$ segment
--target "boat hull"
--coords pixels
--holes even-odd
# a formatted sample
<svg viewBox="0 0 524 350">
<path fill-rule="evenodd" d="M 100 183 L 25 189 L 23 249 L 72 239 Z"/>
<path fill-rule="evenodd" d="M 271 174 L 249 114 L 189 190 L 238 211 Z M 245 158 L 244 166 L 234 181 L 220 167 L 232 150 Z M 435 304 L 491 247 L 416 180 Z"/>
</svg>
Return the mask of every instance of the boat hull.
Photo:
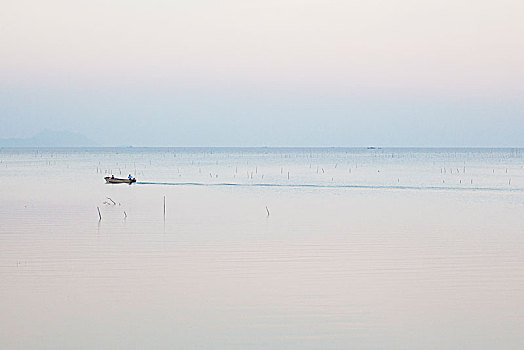
<svg viewBox="0 0 524 350">
<path fill-rule="evenodd" d="M 105 179 L 107 183 L 132 183 L 136 182 L 136 180 L 135 178 L 131 179 L 126 179 L 116 178 L 107 177 L 103 178 Z"/>
</svg>

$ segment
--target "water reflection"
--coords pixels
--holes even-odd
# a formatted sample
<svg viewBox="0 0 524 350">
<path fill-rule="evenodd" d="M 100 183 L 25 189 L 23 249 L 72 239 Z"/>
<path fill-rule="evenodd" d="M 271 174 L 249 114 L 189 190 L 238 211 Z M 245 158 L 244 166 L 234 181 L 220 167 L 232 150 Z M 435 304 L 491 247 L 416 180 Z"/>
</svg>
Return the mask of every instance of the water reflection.
<svg viewBox="0 0 524 350">
<path fill-rule="evenodd" d="M 147 176 L 150 158 L 152 166 L 171 153 L 154 151 L 119 152 L 87 151 L 80 156 L 75 153 L 53 152 L 53 164 L 33 160 L 31 153 L 1 154 L 21 176 L 16 192 L 8 175 L 1 175 L 0 230 L 0 296 L 2 303 L 0 342 L 1 348 L 274 348 L 441 349 L 445 348 L 520 349 L 523 345 L 524 239 L 523 192 L 510 190 L 484 191 L 437 189 L 432 190 L 381 188 L 380 178 L 367 179 L 370 187 L 343 187 L 347 178 L 322 186 L 323 178 L 317 178 L 315 163 L 324 164 L 324 174 L 342 168 L 342 158 L 351 161 L 351 154 L 277 153 L 269 155 L 177 153 L 179 163 L 158 164 L 154 171 L 168 182 L 179 175 L 174 165 L 180 166 L 183 180 L 201 181 L 199 168 L 219 175 L 241 173 L 246 164 L 253 169 L 253 177 L 276 170 L 272 181 L 287 181 L 287 170 L 318 187 L 276 186 L 104 186 L 94 168 L 135 166 Z M 354 155 L 358 162 L 351 174 L 379 169 L 385 175 L 408 159 L 403 171 L 410 168 L 410 184 L 431 183 L 432 174 L 425 173 L 426 165 L 434 161 L 439 175 L 440 163 L 463 163 L 463 159 L 449 152 L 424 155 L 405 152 L 394 156 L 404 160 L 393 164 L 385 157 Z M 476 183 L 499 189 L 507 161 L 514 188 L 519 188 L 521 157 L 513 152 L 512 157 L 466 153 L 471 173 L 479 173 Z M 66 177 L 61 173 L 60 162 L 66 162 L 71 170 Z M 49 181 L 35 181 L 43 173 L 53 175 Z M 504 169 L 492 178 L 492 167 Z M 109 196 L 116 204 L 102 204 Z M 164 195 L 168 204 L 164 216 Z M 88 178 L 79 185 L 77 178 Z M 282 166 L 283 180 L 278 180 Z"/>
</svg>

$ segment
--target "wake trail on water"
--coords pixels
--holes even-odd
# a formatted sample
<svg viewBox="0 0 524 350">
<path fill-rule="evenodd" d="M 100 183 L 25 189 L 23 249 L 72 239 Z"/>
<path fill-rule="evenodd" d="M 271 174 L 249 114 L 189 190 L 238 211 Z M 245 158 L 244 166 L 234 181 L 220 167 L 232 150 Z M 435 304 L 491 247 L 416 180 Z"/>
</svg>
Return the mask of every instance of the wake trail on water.
<svg viewBox="0 0 524 350">
<path fill-rule="evenodd" d="M 486 187 L 460 187 L 438 186 L 412 186 L 390 185 L 332 185 L 310 184 L 283 184 L 261 183 L 210 183 L 188 182 L 136 182 L 135 185 L 148 185 L 171 186 L 191 186 L 214 187 L 256 187 L 279 188 L 302 188 L 325 189 L 361 189 L 384 190 L 405 190 L 428 191 L 468 191 L 472 192 L 479 191 L 502 192 L 524 192 L 524 188 L 508 188 Z"/>
</svg>

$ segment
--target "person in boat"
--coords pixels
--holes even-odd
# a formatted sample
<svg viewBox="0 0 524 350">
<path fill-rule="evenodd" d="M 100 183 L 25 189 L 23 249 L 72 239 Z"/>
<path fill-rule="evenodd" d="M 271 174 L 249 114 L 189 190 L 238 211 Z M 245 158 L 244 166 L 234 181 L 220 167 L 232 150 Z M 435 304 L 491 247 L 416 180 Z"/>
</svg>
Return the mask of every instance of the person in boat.
<svg viewBox="0 0 524 350">
<path fill-rule="evenodd" d="M 114 175 L 111 175 L 111 179 L 115 179 Z"/>
<path fill-rule="evenodd" d="M 131 180 L 132 180 L 132 178 L 131 174 L 129 174 L 128 179 Z"/>
</svg>

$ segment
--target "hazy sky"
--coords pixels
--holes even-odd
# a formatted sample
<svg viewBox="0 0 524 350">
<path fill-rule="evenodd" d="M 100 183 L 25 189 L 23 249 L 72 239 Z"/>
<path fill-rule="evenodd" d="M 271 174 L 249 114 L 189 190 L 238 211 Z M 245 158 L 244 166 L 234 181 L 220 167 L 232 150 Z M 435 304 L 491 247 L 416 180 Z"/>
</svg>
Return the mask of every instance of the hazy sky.
<svg viewBox="0 0 524 350">
<path fill-rule="evenodd" d="M 30 136 L 44 129 L 68 130 L 82 133 L 103 145 L 257 146 L 524 146 L 524 0 L 440 0 L 338 1 L 244 0 L 142 1 L 0 0 L 0 138 Z"/>
</svg>

